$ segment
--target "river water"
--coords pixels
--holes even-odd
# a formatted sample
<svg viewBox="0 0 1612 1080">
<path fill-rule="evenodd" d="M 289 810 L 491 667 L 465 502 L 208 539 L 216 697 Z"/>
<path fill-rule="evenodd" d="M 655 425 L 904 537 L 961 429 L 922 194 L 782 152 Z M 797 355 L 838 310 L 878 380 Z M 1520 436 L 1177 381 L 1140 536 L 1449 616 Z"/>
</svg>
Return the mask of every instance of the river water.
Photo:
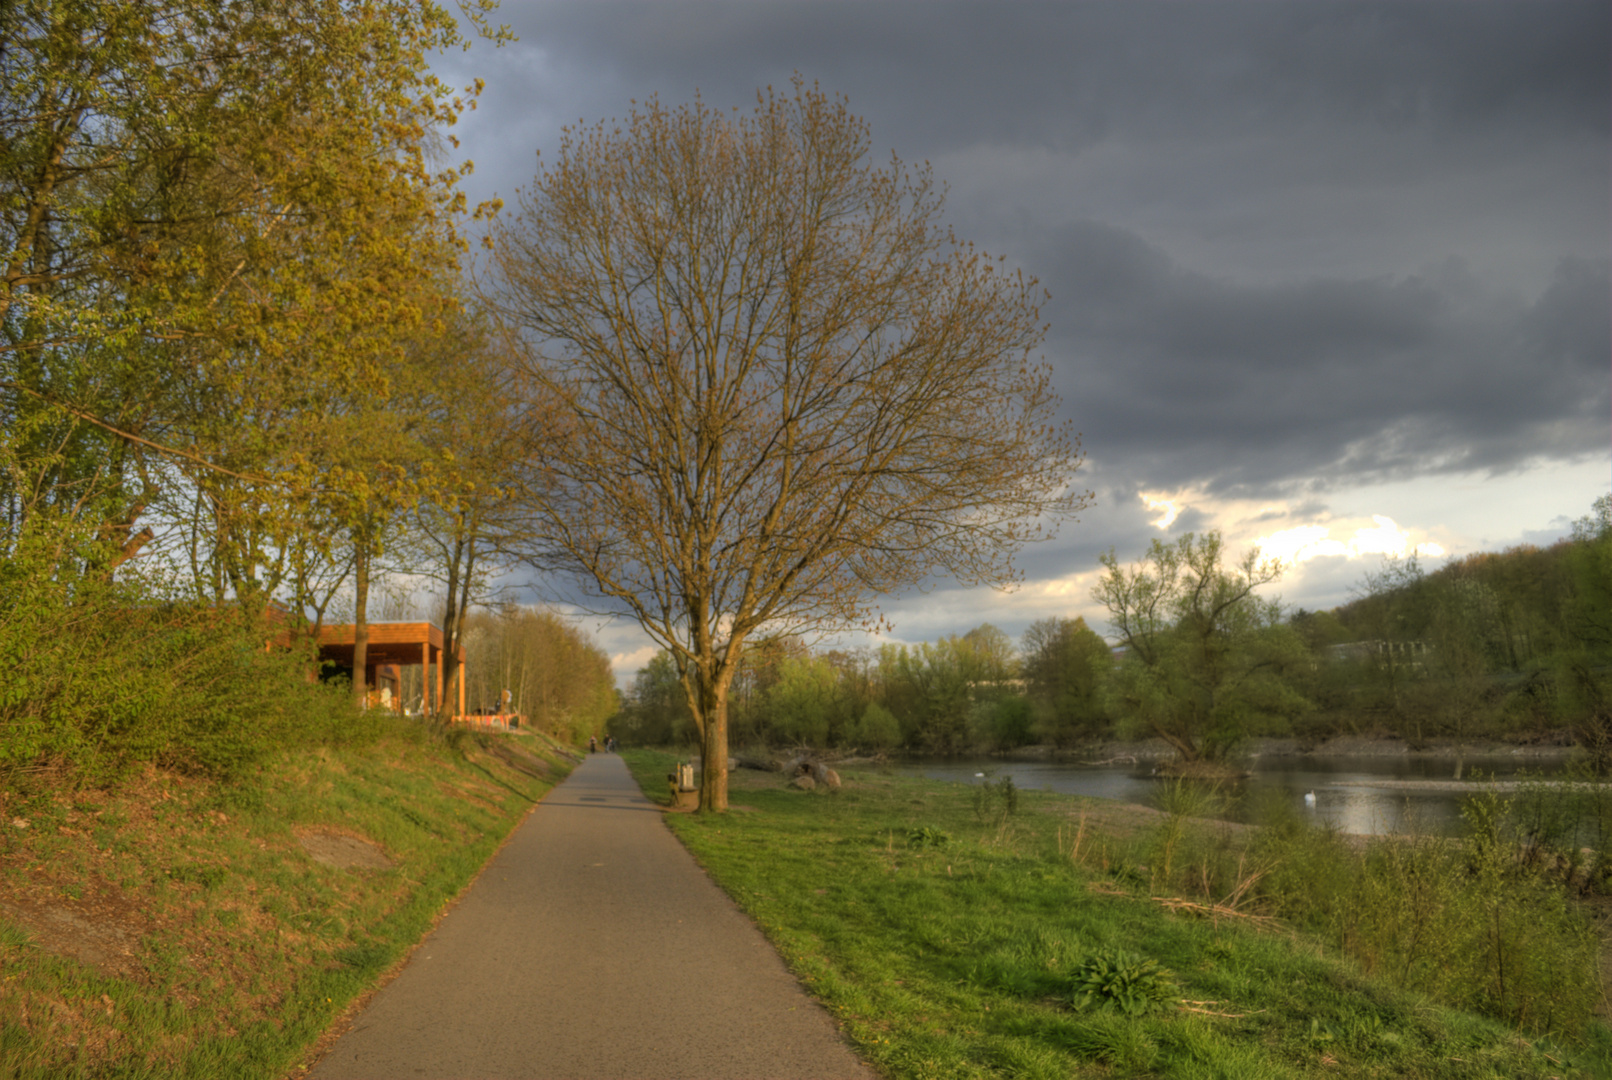
<svg viewBox="0 0 1612 1080">
<path fill-rule="evenodd" d="M 1270 800 L 1284 802 L 1319 824 L 1347 833 L 1369 835 L 1414 832 L 1449 834 L 1460 832 L 1462 802 L 1485 786 L 1481 783 L 1450 784 L 1457 763 L 1453 757 L 1317 757 L 1287 756 L 1256 758 L 1249 778 L 1221 787 L 1230 798 L 1222 817 L 1245 821 Z M 1007 762 L 997 759 L 956 759 L 896 765 L 895 772 L 972 784 L 982 783 L 982 777 L 1011 777 L 1016 787 L 1098 797 L 1153 806 L 1163 781 L 1152 775 L 1150 764 L 1098 766 L 1045 762 Z M 1501 781 L 1556 771 L 1507 756 L 1465 756 L 1463 773 Z"/>
</svg>

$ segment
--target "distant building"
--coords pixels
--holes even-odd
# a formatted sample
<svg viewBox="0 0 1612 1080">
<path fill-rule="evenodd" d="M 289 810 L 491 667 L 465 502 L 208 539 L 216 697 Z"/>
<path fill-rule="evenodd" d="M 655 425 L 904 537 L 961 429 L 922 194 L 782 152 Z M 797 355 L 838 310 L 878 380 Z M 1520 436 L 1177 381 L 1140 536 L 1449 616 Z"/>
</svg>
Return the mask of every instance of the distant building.
<svg viewBox="0 0 1612 1080">
<path fill-rule="evenodd" d="M 1371 639 L 1326 646 L 1321 651 L 1322 657 L 1330 662 L 1371 662 L 1380 669 L 1397 668 L 1421 669 L 1430 651 L 1429 645 L 1421 640 L 1393 641 Z"/>
</svg>

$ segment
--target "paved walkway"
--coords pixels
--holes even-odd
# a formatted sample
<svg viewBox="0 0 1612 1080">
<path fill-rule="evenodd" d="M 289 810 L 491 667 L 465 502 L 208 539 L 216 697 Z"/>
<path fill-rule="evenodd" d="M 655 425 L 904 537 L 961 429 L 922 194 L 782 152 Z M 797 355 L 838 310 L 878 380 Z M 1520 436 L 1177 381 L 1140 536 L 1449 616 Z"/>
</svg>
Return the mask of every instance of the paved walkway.
<svg viewBox="0 0 1612 1080">
<path fill-rule="evenodd" d="M 702 1080 L 873 1080 L 874 1074 L 845 1047 L 827 1014 L 805 994 L 759 931 L 708 878 L 660 820 L 661 811 L 642 796 L 619 757 L 593 754 L 536 808 L 457 905 L 312 1072 L 314 1080 L 397 1080 L 417 1077 L 489 1080 L 692 1079 Z"/>
</svg>

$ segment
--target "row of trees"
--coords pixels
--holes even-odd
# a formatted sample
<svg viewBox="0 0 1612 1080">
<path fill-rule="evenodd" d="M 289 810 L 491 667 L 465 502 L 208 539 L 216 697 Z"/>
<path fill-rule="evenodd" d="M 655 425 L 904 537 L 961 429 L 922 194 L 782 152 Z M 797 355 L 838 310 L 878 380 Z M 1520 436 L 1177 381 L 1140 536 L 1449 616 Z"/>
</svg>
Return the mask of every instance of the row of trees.
<svg viewBox="0 0 1612 1080">
<path fill-rule="evenodd" d="M 495 207 L 469 208 L 457 184 L 471 165 L 450 163 L 451 127 L 481 89 L 446 87 L 429 69 L 433 53 L 469 45 L 462 31 L 500 41 L 484 19 L 494 0 L 461 0 L 456 11 L 429 0 L 146 0 L 28 0 L 0 6 L 0 664 L 9 673 L 0 701 L 0 767 L 157 757 L 196 762 L 295 711 L 311 712 L 305 654 L 264 659 L 263 644 L 288 618 L 302 643 L 339 607 L 359 623 L 356 670 L 363 671 L 370 596 L 391 574 L 425 575 L 447 598 L 439 616 L 456 644 L 498 561 L 512 559 L 512 403 L 502 339 L 463 281 L 467 229 Z"/>
<path fill-rule="evenodd" d="M 1108 554 L 1094 597 L 1108 609 L 1113 648 L 1080 619 L 1048 619 L 1032 625 L 1017 644 L 990 624 L 934 643 L 815 653 L 792 638 L 769 639 L 747 650 L 734 689 L 734 734 L 758 742 L 956 753 L 1049 743 L 1066 746 L 1113 737 L 1162 737 L 1185 760 L 1221 757 L 1251 735 L 1397 734 L 1414 743 L 1432 737 L 1530 737 L 1567 728 L 1604 768 L 1608 763 L 1612 667 L 1612 499 L 1603 499 L 1563 543 L 1469 557 L 1429 574 L 1413 559 L 1388 562 L 1361 582 L 1355 601 L 1328 612 L 1287 611 L 1259 589 L 1277 580 L 1281 568 L 1254 553 L 1230 565 L 1218 534 L 1154 543 L 1142 560 L 1127 566 Z M 670 662 L 663 654 L 640 672 L 628 696 L 623 722 L 640 739 L 671 741 L 690 731 Z"/>
<path fill-rule="evenodd" d="M 732 706 L 733 735 L 741 743 L 853 747 L 875 752 L 905 748 L 941 753 L 1007 748 L 1040 741 L 1068 745 L 1110 734 L 1112 723 L 1102 691 L 1111 656 L 1109 646 L 1080 619 L 1049 619 L 1032 625 L 1019 646 L 989 623 L 962 635 L 925 643 L 815 652 L 794 637 L 764 639 L 747 650 L 734 684 Z M 626 695 L 620 725 L 634 740 L 672 743 L 689 737 L 693 730 L 670 658 L 661 653 L 639 672 Z"/>
<path fill-rule="evenodd" d="M 1321 666 L 1309 690 L 1319 723 L 1328 727 L 1385 729 L 1414 741 L 1433 735 L 1526 734 L 1567 727 L 1603 769 L 1612 766 L 1612 496 L 1605 496 L 1573 526 L 1570 538 L 1544 549 L 1530 546 L 1470 556 L 1429 573 L 1414 559 L 1389 564 L 1363 582 L 1354 601 L 1330 612 L 1296 612 L 1289 622 L 1311 650 L 1341 661 Z M 1371 678 L 1352 677 L 1361 669 Z"/>
</svg>

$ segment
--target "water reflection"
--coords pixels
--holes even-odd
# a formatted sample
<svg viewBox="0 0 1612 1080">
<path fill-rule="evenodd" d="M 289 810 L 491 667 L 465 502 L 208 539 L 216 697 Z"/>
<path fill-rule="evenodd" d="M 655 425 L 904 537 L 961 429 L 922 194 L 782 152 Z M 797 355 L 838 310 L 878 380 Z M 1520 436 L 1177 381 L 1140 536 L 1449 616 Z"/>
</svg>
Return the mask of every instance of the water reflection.
<svg viewBox="0 0 1612 1080">
<path fill-rule="evenodd" d="M 1346 833 L 1372 835 L 1409 832 L 1454 833 L 1462 828 L 1461 805 L 1471 792 L 1458 790 L 1421 790 L 1403 785 L 1405 781 L 1447 781 L 1454 776 L 1455 759 L 1374 757 L 1296 758 L 1259 760 L 1247 780 L 1225 786 L 1233 797 L 1224 817 L 1244 821 L 1272 801 L 1287 804 L 1296 813 Z M 1017 787 L 1099 797 L 1150 805 L 1161 781 L 1152 775 L 1150 766 L 1083 766 L 1074 764 L 977 759 L 897 765 L 898 773 L 976 784 L 980 771 L 996 777 L 1011 776 Z M 1497 779 L 1515 778 L 1523 769 L 1537 773 L 1539 767 L 1508 757 L 1464 759 L 1467 776 L 1475 770 Z M 1313 803 L 1304 797 L 1313 792 Z"/>
</svg>

